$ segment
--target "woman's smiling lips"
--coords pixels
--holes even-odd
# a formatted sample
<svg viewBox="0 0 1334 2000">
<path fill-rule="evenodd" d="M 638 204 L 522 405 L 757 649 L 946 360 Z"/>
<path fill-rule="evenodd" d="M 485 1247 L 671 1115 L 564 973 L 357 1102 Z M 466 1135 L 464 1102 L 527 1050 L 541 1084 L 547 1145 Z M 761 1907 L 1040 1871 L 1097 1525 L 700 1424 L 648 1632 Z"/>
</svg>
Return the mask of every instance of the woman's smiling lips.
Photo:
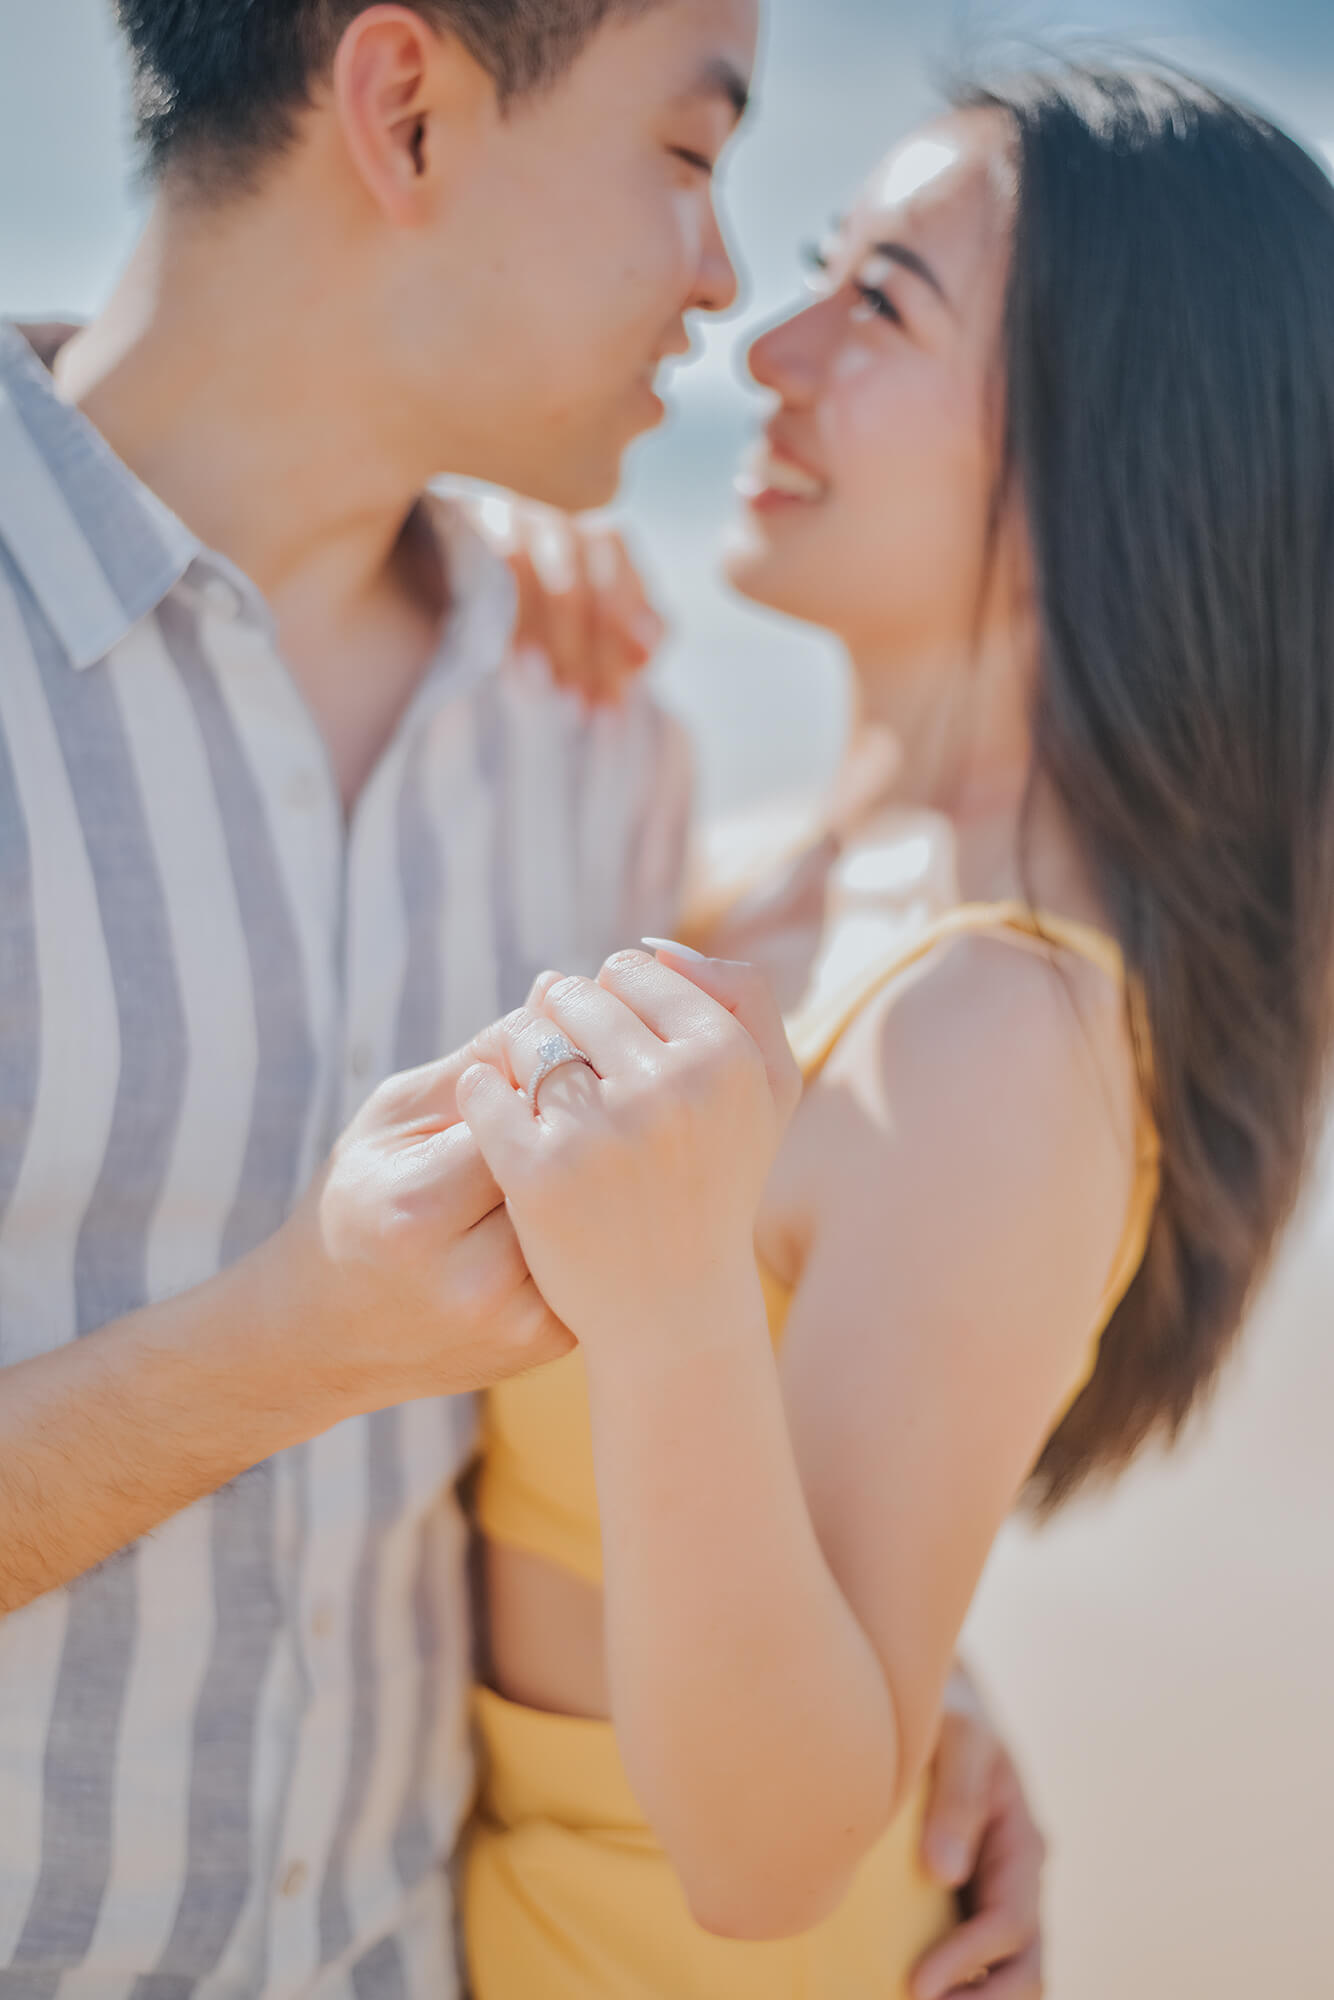
<svg viewBox="0 0 1334 2000">
<path fill-rule="evenodd" d="M 737 480 L 737 489 L 751 510 L 766 512 L 796 505 L 813 505 L 825 500 L 829 490 L 827 484 L 789 452 L 769 438 L 762 442 Z"/>
</svg>

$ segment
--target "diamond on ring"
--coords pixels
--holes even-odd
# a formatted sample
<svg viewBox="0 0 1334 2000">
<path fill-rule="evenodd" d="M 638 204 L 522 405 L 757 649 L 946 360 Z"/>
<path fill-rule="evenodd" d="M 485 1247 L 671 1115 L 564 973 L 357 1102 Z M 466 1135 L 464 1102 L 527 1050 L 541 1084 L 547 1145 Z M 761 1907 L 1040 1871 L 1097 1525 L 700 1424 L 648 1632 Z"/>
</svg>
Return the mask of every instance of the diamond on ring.
<svg viewBox="0 0 1334 2000">
<path fill-rule="evenodd" d="M 578 1065 L 594 1068 L 590 1058 L 561 1033 L 544 1038 L 537 1051 L 537 1065 L 527 1085 L 526 1094 L 531 1109 L 536 1113 L 538 1093 L 542 1084 L 554 1073 L 563 1067 Z"/>
</svg>

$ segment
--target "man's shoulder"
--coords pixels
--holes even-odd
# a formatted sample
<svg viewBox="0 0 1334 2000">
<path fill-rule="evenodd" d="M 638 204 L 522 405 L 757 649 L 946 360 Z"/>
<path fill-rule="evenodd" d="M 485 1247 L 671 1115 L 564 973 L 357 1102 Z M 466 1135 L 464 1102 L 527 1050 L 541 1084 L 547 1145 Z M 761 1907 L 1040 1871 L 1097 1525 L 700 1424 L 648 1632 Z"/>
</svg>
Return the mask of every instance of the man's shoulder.
<svg viewBox="0 0 1334 2000">
<path fill-rule="evenodd" d="M 36 329 L 36 340 L 12 323 L 0 322 L 0 553 L 12 593 L 33 619 L 46 628 L 74 666 L 84 668 L 102 657 L 168 593 L 198 551 L 192 537 L 128 470 L 81 412 L 61 399 L 40 348 L 58 349 L 65 328 Z"/>
</svg>

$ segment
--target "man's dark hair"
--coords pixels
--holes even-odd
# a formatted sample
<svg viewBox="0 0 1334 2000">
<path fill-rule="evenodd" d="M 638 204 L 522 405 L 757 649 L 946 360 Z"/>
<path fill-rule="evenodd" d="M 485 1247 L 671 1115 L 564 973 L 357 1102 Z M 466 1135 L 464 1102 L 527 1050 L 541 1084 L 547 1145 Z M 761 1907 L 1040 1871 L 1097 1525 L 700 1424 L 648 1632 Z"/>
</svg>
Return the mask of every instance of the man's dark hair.
<svg viewBox="0 0 1334 2000">
<path fill-rule="evenodd" d="M 294 134 L 296 115 L 310 102 L 313 88 L 328 73 L 343 33 L 370 0 L 115 0 L 133 56 L 137 129 L 153 174 L 182 161 L 207 162 L 210 180 L 243 185 L 266 159 L 282 151 Z M 431 25 L 455 35 L 492 76 L 504 103 L 558 79 L 610 15 L 641 11 L 654 0 L 403 0 Z"/>
</svg>

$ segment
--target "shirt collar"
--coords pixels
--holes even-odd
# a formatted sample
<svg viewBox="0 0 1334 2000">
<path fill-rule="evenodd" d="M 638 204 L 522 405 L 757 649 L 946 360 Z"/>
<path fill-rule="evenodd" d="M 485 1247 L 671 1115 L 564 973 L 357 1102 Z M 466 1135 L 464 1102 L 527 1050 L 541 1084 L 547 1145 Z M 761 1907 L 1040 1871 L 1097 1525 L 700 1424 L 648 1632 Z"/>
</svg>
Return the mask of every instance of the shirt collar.
<svg viewBox="0 0 1334 2000">
<path fill-rule="evenodd" d="M 125 635 L 161 602 L 203 550 L 182 522 L 135 477 L 80 411 L 62 401 L 49 372 L 16 325 L 0 321 L 0 540 L 76 668 L 85 668 L 106 656 Z"/>
<path fill-rule="evenodd" d="M 18 326 L 0 320 L 0 543 L 23 576 L 75 668 L 83 669 L 102 659 L 189 574 L 190 583 L 221 574 L 260 624 L 273 625 L 269 608 L 254 586 L 227 558 L 207 549 L 120 459 L 82 413 L 61 399 L 48 369 Z M 429 681 L 453 694 L 502 662 L 513 627 L 517 599 L 508 569 L 475 532 L 458 500 L 433 490 L 423 500 L 447 561 L 451 607 Z"/>
</svg>

